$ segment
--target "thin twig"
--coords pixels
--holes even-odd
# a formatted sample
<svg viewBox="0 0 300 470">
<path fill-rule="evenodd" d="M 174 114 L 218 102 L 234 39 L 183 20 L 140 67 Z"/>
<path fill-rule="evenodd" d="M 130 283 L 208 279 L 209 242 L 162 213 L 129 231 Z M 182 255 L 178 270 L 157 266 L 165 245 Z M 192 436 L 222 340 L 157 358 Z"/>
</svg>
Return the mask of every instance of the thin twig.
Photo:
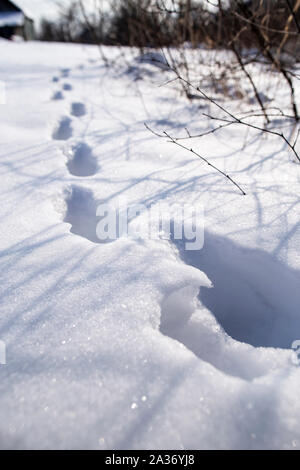
<svg viewBox="0 0 300 470">
<path fill-rule="evenodd" d="M 190 152 L 194 155 L 196 156 L 208 165 L 230 181 L 231 183 L 237 187 L 242 194 L 242 195 L 246 195 L 246 192 L 242 189 L 240 185 L 233 180 L 231 176 L 227 174 L 211 163 L 204 157 L 194 150 L 183 145 L 177 141 L 165 131 L 163 133 L 164 135 L 159 134 L 151 129 L 145 122 L 144 124 L 145 126 L 150 132 L 159 137 L 166 137 L 170 139 L 171 143 L 175 144 L 181 148 Z"/>
</svg>

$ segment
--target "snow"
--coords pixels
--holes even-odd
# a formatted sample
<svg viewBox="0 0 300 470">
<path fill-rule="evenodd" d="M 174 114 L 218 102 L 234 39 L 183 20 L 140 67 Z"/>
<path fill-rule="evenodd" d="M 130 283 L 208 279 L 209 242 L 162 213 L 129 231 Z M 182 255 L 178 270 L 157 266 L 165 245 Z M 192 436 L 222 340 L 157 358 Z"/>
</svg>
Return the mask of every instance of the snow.
<svg viewBox="0 0 300 470">
<path fill-rule="evenodd" d="M 24 14 L 21 12 L 0 12 L 0 27 L 11 26 L 22 26 L 24 23 Z"/>
<path fill-rule="evenodd" d="M 176 135 L 207 128 L 209 122 L 201 116 L 200 101 L 189 103 L 172 86 L 158 87 L 169 79 L 167 72 L 128 53 L 127 65 L 108 68 L 100 61 L 98 48 L 92 46 L 28 43 L 16 44 L 2 41 L 0 80 L 5 83 L 6 101 L 0 107 L 0 140 L 1 204 L 0 208 L 1 280 L 0 340 L 6 344 L 6 365 L 0 365 L 0 448 L 12 449 L 300 449 L 300 401 L 298 397 L 300 371 L 291 344 L 300 338 L 300 301 L 299 210 L 300 168 L 280 140 L 248 135 L 248 146 L 242 149 L 246 134 L 234 127 L 192 143 L 196 149 L 233 176 L 248 193 L 242 197 L 233 185 L 191 154 L 150 133 L 143 124 Z M 185 241 L 122 238 L 102 244 L 96 237 L 96 210 L 99 202 L 115 204 L 121 200 L 147 205 L 186 203 L 205 207 L 205 239 L 202 251 L 185 251 Z M 106 48 L 106 53 L 118 59 L 120 50 Z"/>
</svg>

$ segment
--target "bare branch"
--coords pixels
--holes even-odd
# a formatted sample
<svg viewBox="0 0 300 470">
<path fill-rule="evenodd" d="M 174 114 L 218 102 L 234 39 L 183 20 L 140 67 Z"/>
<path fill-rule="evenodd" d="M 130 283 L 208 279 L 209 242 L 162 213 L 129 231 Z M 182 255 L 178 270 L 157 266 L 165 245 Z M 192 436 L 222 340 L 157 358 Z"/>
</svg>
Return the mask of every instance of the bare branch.
<svg viewBox="0 0 300 470">
<path fill-rule="evenodd" d="M 246 192 L 242 189 L 240 185 L 233 180 L 232 177 L 221 170 L 213 164 L 208 161 L 207 159 L 191 148 L 189 148 L 180 143 L 169 134 L 165 131 L 163 133 L 164 135 L 159 134 L 151 129 L 145 122 L 144 124 L 145 126 L 150 132 L 159 137 L 165 137 L 169 138 L 172 143 L 180 147 L 181 148 L 190 152 L 194 155 L 196 156 L 227 179 L 235 186 L 237 187 L 242 194 L 242 195 L 246 195 Z"/>
</svg>

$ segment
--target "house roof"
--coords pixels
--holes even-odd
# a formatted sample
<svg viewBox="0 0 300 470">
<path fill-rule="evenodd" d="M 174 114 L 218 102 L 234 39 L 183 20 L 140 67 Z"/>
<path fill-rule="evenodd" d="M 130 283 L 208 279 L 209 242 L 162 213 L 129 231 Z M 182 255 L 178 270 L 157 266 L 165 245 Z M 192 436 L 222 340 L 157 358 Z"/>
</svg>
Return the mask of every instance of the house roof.
<svg viewBox="0 0 300 470">
<path fill-rule="evenodd" d="M 26 2 L 24 6 L 24 4 L 22 0 L 10 0 L 14 5 L 22 11 L 27 18 L 32 19 L 34 15 L 33 15 L 32 11 L 28 8 Z"/>
<path fill-rule="evenodd" d="M 11 26 L 22 26 L 24 23 L 25 16 L 23 12 L 21 11 L 19 12 L 0 12 L 0 27 Z"/>
<path fill-rule="evenodd" d="M 0 6 L 3 5 L 0 9 L 0 16 L 1 26 L 3 26 L 3 21 L 7 27 L 8 26 L 16 25 L 16 26 L 20 25 L 21 17 L 22 14 L 22 25 L 24 22 L 24 18 L 32 19 L 33 15 L 27 8 L 27 6 L 24 7 L 23 1 L 9 0 L 0 1 Z"/>
</svg>

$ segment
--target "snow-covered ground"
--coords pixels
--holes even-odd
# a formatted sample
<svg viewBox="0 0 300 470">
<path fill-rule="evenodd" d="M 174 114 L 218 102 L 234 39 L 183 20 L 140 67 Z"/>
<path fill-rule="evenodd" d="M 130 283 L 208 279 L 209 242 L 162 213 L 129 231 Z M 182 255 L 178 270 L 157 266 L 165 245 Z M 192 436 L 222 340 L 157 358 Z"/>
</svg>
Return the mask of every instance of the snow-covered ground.
<svg viewBox="0 0 300 470">
<path fill-rule="evenodd" d="M 0 448 L 69 449 L 287 449 L 300 448 L 300 372 L 291 344 L 300 337 L 300 168 L 280 139 L 249 134 L 234 127 L 193 142 L 193 147 L 235 178 L 247 192 L 247 196 L 191 154 L 148 132 L 143 122 L 158 131 L 168 130 L 173 136 L 184 134 L 184 128 L 203 132 L 211 123 L 201 116 L 203 103 L 196 99 L 191 105 L 170 86 L 159 87 L 169 76 L 162 68 L 128 57 L 129 67 L 104 67 L 96 47 L 31 43 L 19 44 L 0 41 L 0 79 L 6 87 L 6 102 L 0 105 L 0 213 L 1 281 L 0 340 L 6 343 L 6 365 L 0 365 Z M 129 202 L 155 206 L 161 202 L 205 207 L 205 242 L 201 251 L 187 251 L 183 241 L 120 238 L 112 243 L 96 243 L 96 209 L 99 202 L 114 204 L 125 199 Z M 243 150 L 245 135 L 250 143 Z M 140 72 L 146 79 L 137 81 Z M 108 56 L 119 52 L 106 50 Z"/>
</svg>

